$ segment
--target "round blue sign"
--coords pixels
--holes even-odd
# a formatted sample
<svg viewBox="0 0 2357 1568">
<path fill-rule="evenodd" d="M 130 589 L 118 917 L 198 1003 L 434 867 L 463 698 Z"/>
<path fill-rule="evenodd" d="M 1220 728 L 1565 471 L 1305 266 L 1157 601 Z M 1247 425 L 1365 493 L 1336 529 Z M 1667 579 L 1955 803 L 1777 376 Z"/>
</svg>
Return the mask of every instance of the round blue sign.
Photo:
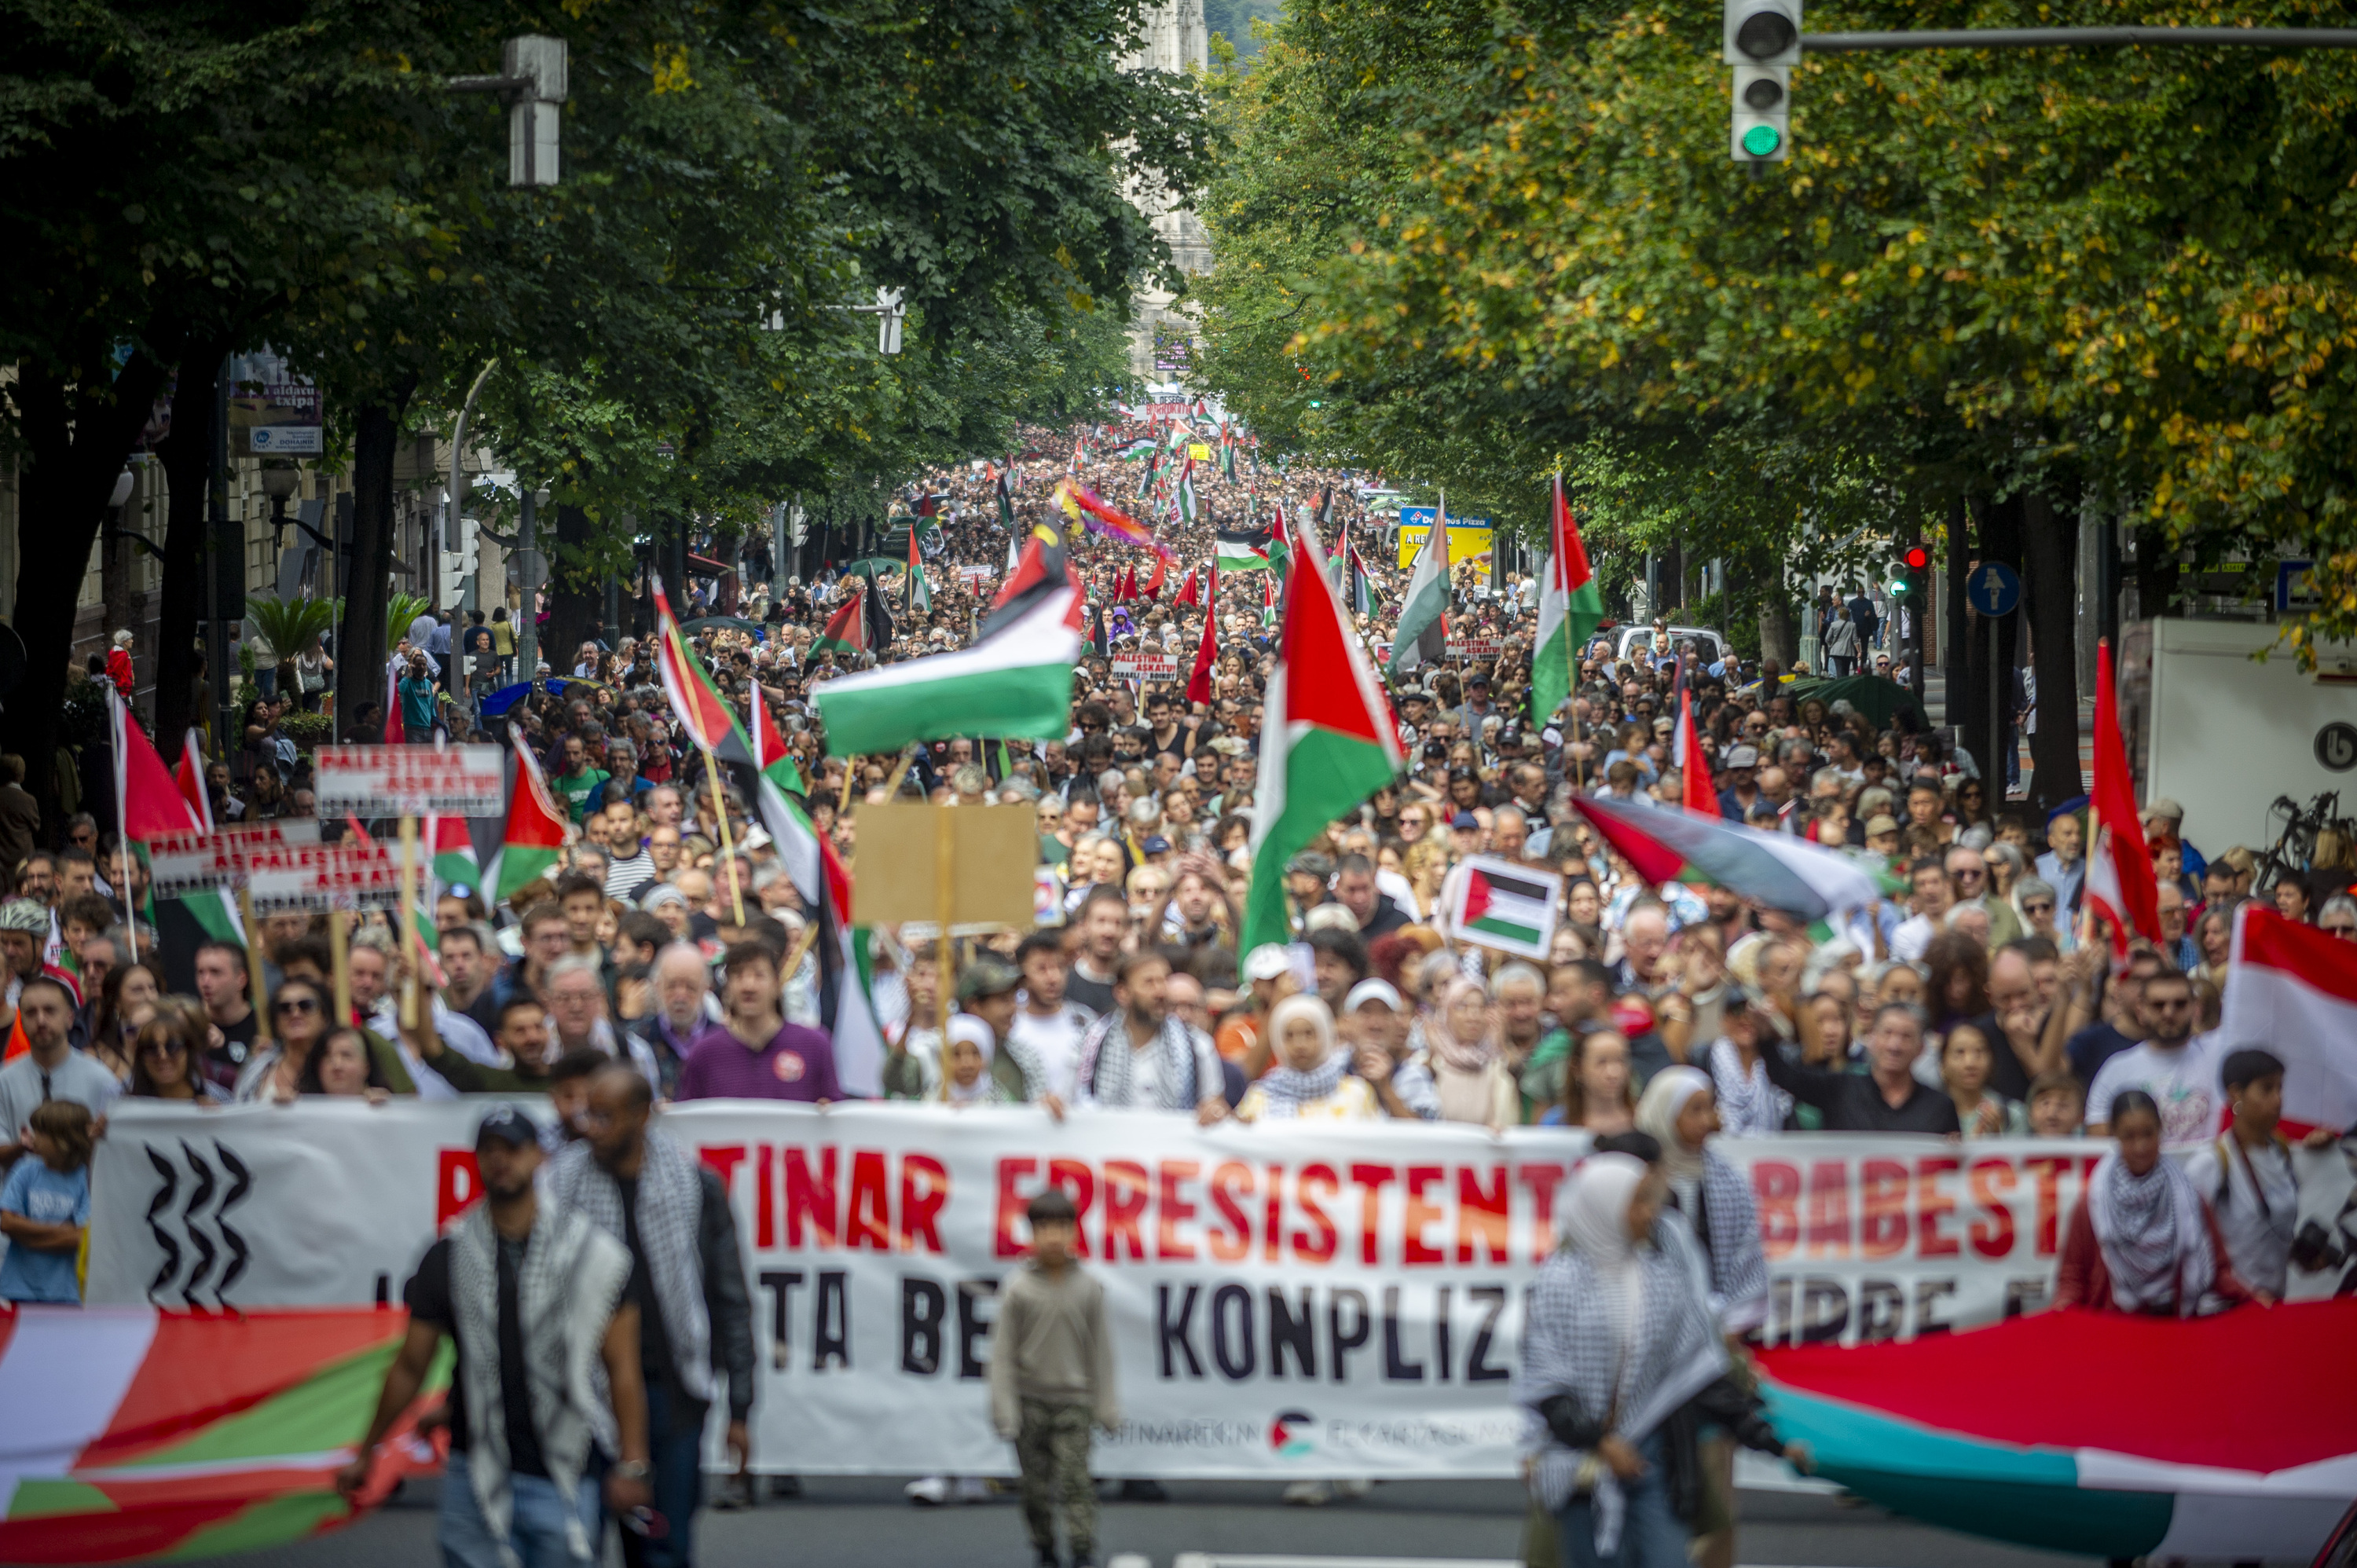
<svg viewBox="0 0 2357 1568">
<path fill-rule="evenodd" d="M 1986 562 L 1974 569 L 1967 578 L 1966 594 L 1969 604 L 1982 615 L 1995 617 L 2010 614 L 2019 603 L 2021 589 L 2019 575 L 2009 566 L 1998 562 Z"/>
</svg>

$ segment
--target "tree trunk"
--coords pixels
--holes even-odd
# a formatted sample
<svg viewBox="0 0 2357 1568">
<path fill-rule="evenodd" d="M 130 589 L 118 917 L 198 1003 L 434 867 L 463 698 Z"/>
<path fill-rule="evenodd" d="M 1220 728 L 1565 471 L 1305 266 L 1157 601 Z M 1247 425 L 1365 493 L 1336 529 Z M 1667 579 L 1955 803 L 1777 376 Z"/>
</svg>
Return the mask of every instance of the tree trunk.
<svg viewBox="0 0 2357 1568">
<path fill-rule="evenodd" d="M 27 760 L 27 785 L 41 808 L 46 840 L 53 843 L 59 825 L 54 761 L 81 582 L 113 487 L 132 446 L 149 418 L 179 341 L 176 333 L 168 341 L 154 340 L 137 349 L 113 381 L 27 370 L 13 390 L 27 455 L 19 498 L 18 574 L 13 626 L 27 648 L 27 672 L 0 711 L 0 745 Z"/>
<path fill-rule="evenodd" d="M 1980 618 L 1986 628 L 1975 640 L 1982 652 L 1975 697 L 1981 716 L 1974 730 L 1974 749 L 1983 769 L 1986 802 L 1992 813 L 2002 809 L 2007 761 L 2015 750 L 2017 738 L 2010 726 L 2012 672 L 2018 664 L 2017 643 L 2021 617 L 2018 605 L 2014 612 L 1998 618 Z M 1981 562 L 2000 563 L 2019 571 L 2025 499 L 2018 494 L 1987 504 L 1981 512 Z"/>
<path fill-rule="evenodd" d="M 338 734 L 348 738 L 363 705 L 375 704 L 381 712 L 386 696 L 385 674 L 390 646 L 386 620 L 390 585 L 388 553 L 393 532 L 393 466 L 406 388 L 394 403 L 369 403 L 359 410 L 355 424 L 353 525 L 350 558 L 339 575 L 345 588 L 345 609 L 337 652 Z"/>
<path fill-rule="evenodd" d="M 550 548 L 549 629 L 543 655 L 555 675 L 567 675 L 575 665 L 580 645 L 591 637 L 602 615 L 604 592 L 587 559 L 593 528 L 586 510 L 578 506 L 562 505 L 555 508 L 554 544 Z"/>
<path fill-rule="evenodd" d="M 167 764 L 177 764 L 189 727 L 201 725 L 207 715 L 197 714 L 192 658 L 199 650 L 199 627 L 206 600 L 204 577 L 212 389 L 227 349 L 225 338 L 193 344 L 178 366 L 176 413 L 170 433 L 155 449 L 167 478 L 167 515 L 163 550 L 153 714 L 154 739 Z"/>
<path fill-rule="evenodd" d="M 2036 690 L 2036 733 L 2031 736 L 2032 769 L 2027 791 L 2030 810 L 2037 819 L 2083 790 L 2079 752 L 2075 582 L 2081 498 L 2076 476 L 2069 476 L 2050 494 L 2040 492 L 2025 497 L 2024 525 L 2026 615 L 2030 627 Z"/>
<path fill-rule="evenodd" d="M 1951 499 L 1946 532 L 1944 604 L 1931 612 L 1944 615 L 1940 650 L 1946 686 L 1942 722 L 1954 730 L 1961 740 L 1968 732 L 1966 685 L 1969 669 L 1967 602 L 1965 596 L 1965 580 L 1971 558 L 1969 531 L 1971 519 L 1968 497 L 1959 493 Z"/>
<path fill-rule="evenodd" d="M 1798 655 L 1798 636 L 1791 601 L 1778 572 L 1762 598 L 1759 613 L 1761 661 L 1776 660 L 1781 668 L 1788 670 Z"/>
<path fill-rule="evenodd" d="M 2181 565 L 2178 552 L 2170 546 L 2165 529 L 2148 524 L 2136 531 L 2136 560 L 2133 578 L 2136 601 L 2135 619 L 2156 620 L 2175 613 L 2174 603 L 2179 586 Z"/>
</svg>

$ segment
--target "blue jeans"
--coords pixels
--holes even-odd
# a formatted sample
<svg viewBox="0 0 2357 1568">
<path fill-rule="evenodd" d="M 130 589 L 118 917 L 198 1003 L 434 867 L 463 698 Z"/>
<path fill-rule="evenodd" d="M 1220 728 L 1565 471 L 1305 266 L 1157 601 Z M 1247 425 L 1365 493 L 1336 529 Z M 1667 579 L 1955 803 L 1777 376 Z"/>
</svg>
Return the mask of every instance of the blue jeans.
<svg viewBox="0 0 2357 1568">
<path fill-rule="evenodd" d="M 1625 1508 L 1617 1550 L 1609 1558 L 1598 1554 L 1595 1542 L 1595 1520 L 1589 1498 L 1576 1498 L 1557 1513 L 1563 1568 L 1685 1568 L 1689 1531 L 1671 1508 L 1666 1484 L 1663 1440 L 1658 1430 L 1635 1445 L 1648 1467 L 1636 1481 L 1621 1483 Z"/>
<path fill-rule="evenodd" d="M 573 1511 L 581 1524 L 592 1554 L 587 1558 L 575 1557 L 567 1538 L 565 1505 L 555 1485 L 546 1477 L 511 1476 L 511 1515 L 508 1541 L 525 1568 L 575 1568 L 596 1561 L 602 1523 L 596 1482 L 585 1477 L 579 1484 Z M 502 1568 L 499 1545 L 479 1511 L 463 1453 L 452 1453 L 442 1484 L 437 1521 L 437 1538 L 446 1568 Z"/>
<path fill-rule="evenodd" d="M 662 1519 L 662 1535 L 638 1533 L 625 1525 L 620 1533 L 627 1568 L 687 1568 L 691 1562 L 693 1517 L 701 1504 L 703 1488 L 702 1451 L 703 1423 L 696 1402 L 683 1400 L 656 1379 L 650 1378 L 647 1388 L 648 1422 L 651 1466 L 651 1508 Z"/>
</svg>

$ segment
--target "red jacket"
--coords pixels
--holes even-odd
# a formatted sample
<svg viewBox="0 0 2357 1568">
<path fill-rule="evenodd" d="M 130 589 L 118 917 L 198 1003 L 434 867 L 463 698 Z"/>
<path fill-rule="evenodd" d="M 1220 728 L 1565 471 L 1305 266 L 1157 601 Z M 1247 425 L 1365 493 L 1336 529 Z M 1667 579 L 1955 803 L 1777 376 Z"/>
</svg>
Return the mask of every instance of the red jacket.
<svg viewBox="0 0 2357 1568">
<path fill-rule="evenodd" d="M 2093 1231 L 2089 1204 L 2083 1199 L 2071 1220 L 2058 1271 L 2056 1292 L 2057 1305 L 2103 1312 L 2119 1312 L 2107 1264 Z M 2255 1299 L 2249 1288 L 2233 1273 L 2224 1240 L 2206 1200 L 2203 1205 L 2203 1222 L 2209 1235 L 2216 1269 L 2211 1291 L 2231 1305 L 2245 1305 Z"/>
</svg>

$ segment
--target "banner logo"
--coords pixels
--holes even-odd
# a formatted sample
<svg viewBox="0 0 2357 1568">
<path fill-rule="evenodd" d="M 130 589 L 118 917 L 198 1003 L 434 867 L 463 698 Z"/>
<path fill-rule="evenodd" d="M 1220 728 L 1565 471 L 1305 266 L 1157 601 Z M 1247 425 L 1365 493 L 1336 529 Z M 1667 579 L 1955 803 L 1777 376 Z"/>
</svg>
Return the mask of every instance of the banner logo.
<svg viewBox="0 0 2357 1568">
<path fill-rule="evenodd" d="M 1278 1458 L 1296 1459 L 1306 1457 L 1315 1450 L 1314 1418 L 1309 1412 L 1298 1410 L 1281 1412 L 1273 1421 L 1269 1430 L 1269 1444 L 1272 1451 Z"/>
<path fill-rule="evenodd" d="M 247 1270 L 252 1251 L 245 1239 L 228 1220 L 228 1211 L 245 1200 L 253 1187 L 250 1169 L 231 1148 L 214 1140 L 210 1162 L 184 1138 L 176 1146 L 186 1165 L 188 1183 L 185 1202 L 178 1202 L 184 1173 L 169 1144 L 142 1144 L 141 1148 L 158 1178 L 145 1209 L 145 1221 L 163 1259 L 146 1287 L 147 1300 L 159 1305 L 177 1284 L 179 1304 L 192 1309 L 226 1306 L 226 1293 Z M 200 1223 L 210 1207 L 212 1233 Z M 209 1305 L 199 1294 L 210 1284 L 212 1299 Z"/>
</svg>

